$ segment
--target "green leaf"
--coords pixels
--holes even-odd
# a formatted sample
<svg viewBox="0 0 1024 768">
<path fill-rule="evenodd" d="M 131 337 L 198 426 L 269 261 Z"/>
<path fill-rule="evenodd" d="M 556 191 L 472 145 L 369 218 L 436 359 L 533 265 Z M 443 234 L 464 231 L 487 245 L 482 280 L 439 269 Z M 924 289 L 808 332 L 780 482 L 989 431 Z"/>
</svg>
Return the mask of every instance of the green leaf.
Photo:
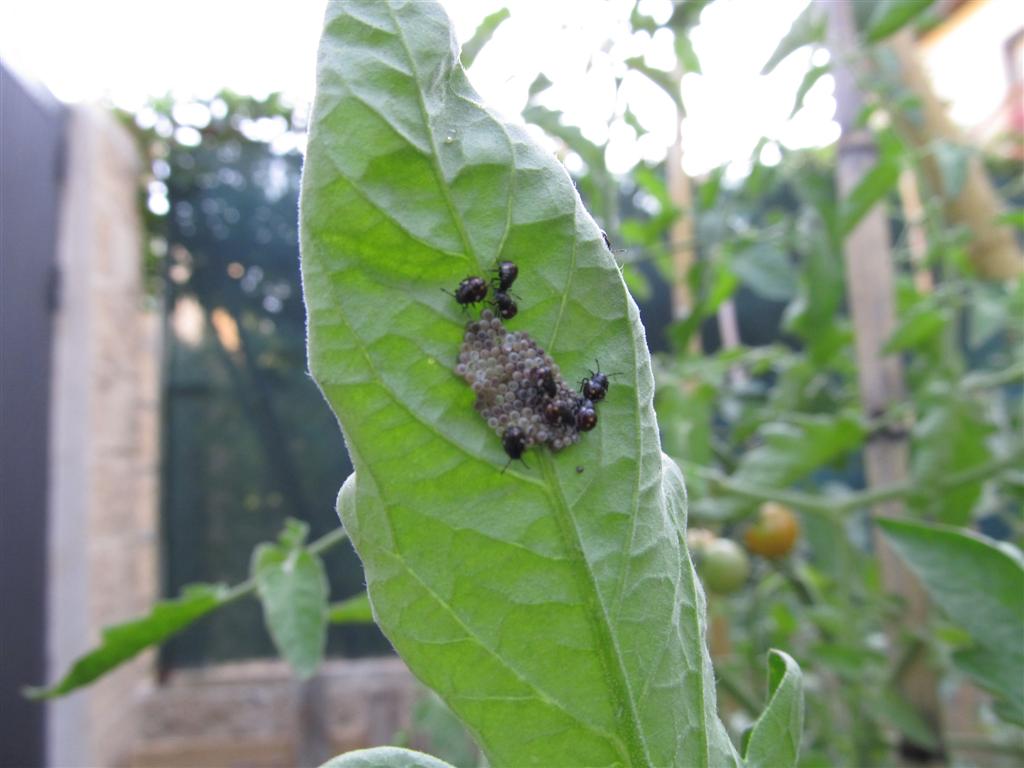
<svg viewBox="0 0 1024 768">
<path fill-rule="evenodd" d="M 874 205 L 885 198 L 895 187 L 902 167 L 899 151 L 894 148 L 890 150 L 883 145 L 876 164 L 868 171 L 842 202 L 841 227 L 844 235 L 853 230 Z"/>
<path fill-rule="evenodd" d="M 683 72 L 700 74 L 702 71 L 700 63 L 692 43 L 688 34 L 680 31 L 675 33 L 675 49 L 678 61 Z"/>
<path fill-rule="evenodd" d="M 996 712 L 1007 721 L 1024 726 L 1024 703 L 1019 674 L 1016 678 L 1007 675 L 1007 664 L 990 650 L 982 646 L 977 646 L 971 648 L 959 650 L 953 654 L 953 662 L 959 670 L 974 679 L 980 687 L 995 694 L 999 699 Z"/>
<path fill-rule="evenodd" d="M 898 326 L 886 343 L 883 348 L 884 353 L 900 352 L 920 346 L 932 340 L 945 328 L 949 321 L 949 311 L 942 307 L 937 307 L 929 302 L 920 302 L 913 307 L 901 318 Z"/>
<path fill-rule="evenodd" d="M 927 402 L 923 418 L 914 425 L 912 437 L 912 471 L 915 482 L 919 487 L 927 488 L 948 475 L 981 465 L 990 459 L 991 453 L 987 439 L 992 430 L 981 405 L 975 399 L 963 397 L 957 390 L 950 390 Z M 979 480 L 949 488 L 931 499 L 929 511 L 943 523 L 965 525 L 971 520 L 973 507 L 981 496 L 983 481 Z"/>
<path fill-rule="evenodd" d="M 323 764 L 320 768 L 455 768 L 448 763 L 424 753 L 399 747 L 377 747 L 349 752 L 335 757 Z"/>
<path fill-rule="evenodd" d="M 146 617 L 105 628 L 102 633 L 101 643 L 98 647 L 76 660 L 71 669 L 57 684 L 49 688 L 32 688 L 25 691 L 30 698 L 39 699 L 61 696 L 92 682 L 117 666 L 129 660 L 148 647 L 158 645 L 221 605 L 227 594 L 227 587 L 219 584 L 196 584 L 185 587 L 181 596 L 175 599 L 157 602 Z"/>
<path fill-rule="evenodd" d="M 785 252 L 768 243 L 757 243 L 741 251 L 733 256 L 731 266 L 732 270 L 749 289 L 763 298 L 775 301 L 787 301 L 795 295 L 798 287 L 798 274 Z"/>
<path fill-rule="evenodd" d="M 898 31 L 926 10 L 933 4 L 934 0 L 877 0 L 870 16 L 865 34 L 866 40 L 871 43 L 878 42 Z"/>
<path fill-rule="evenodd" d="M 968 326 L 967 341 L 970 350 L 976 350 L 988 342 L 997 334 L 1005 330 L 1010 323 L 1011 308 L 1006 296 L 1002 293 L 1000 288 L 983 284 L 975 284 L 971 288 L 967 303 Z"/>
<path fill-rule="evenodd" d="M 874 719 L 884 727 L 894 727 L 915 744 L 926 749 L 938 750 L 941 745 L 932 727 L 910 703 L 895 688 L 887 688 L 877 693 L 877 697 L 873 697 L 870 703 L 870 711 Z"/>
<path fill-rule="evenodd" d="M 322 562 L 317 556 L 302 548 L 308 527 L 297 521 L 290 521 L 281 538 L 281 545 L 263 544 L 254 549 L 251 569 L 263 607 L 265 621 L 275 645 L 300 678 L 309 678 L 320 665 L 326 640 L 328 585 Z"/>
<path fill-rule="evenodd" d="M 367 624 L 374 623 L 372 608 L 367 593 L 363 592 L 345 600 L 333 604 L 329 607 L 328 620 L 330 624 Z"/>
<path fill-rule="evenodd" d="M 922 582 L 931 599 L 951 620 L 969 633 L 975 644 L 974 648 L 954 657 L 961 667 L 981 685 L 1004 699 L 1014 712 L 1024 712 L 1024 562 L 1018 549 L 997 543 L 986 537 L 956 528 L 886 519 L 877 521 L 888 540 Z"/>
<path fill-rule="evenodd" d="M 791 119 L 802 108 L 804 100 L 807 94 L 822 76 L 830 71 L 830 66 L 826 64 L 811 67 L 804 76 L 798 89 L 795 98 L 793 107 L 789 116 Z"/>
<path fill-rule="evenodd" d="M 659 87 L 668 95 L 680 110 L 684 109 L 680 87 L 680 83 L 672 73 L 651 67 L 644 63 L 643 56 L 626 59 L 625 63 L 631 69 L 642 74 Z"/>
<path fill-rule="evenodd" d="M 455 59 L 456 44 L 444 11 L 435 3 L 362 1 L 328 4 L 302 192 L 301 216 L 302 264 L 309 323 L 310 367 L 341 423 L 356 469 L 339 496 L 339 513 L 362 561 L 378 623 L 415 674 L 434 689 L 474 732 L 492 765 L 733 765 L 737 758 L 715 713 L 714 679 L 703 643 L 703 600 L 679 532 L 685 516 L 685 492 L 677 468 L 660 454 L 650 364 L 638 312 L 601 237 L 565 171 L 517 125 L 502 123 L 481 104 Z M 509 466 L 499 438 L 475 412 L 473 392 L 454 371 L 466 315 L 447 294 L 468 274 L 486 275 L 499 257 L 518 263 L 519 314 L 509 326 L 527 332 L 554 357 L 567 379 L 583 375 L 596 358 L 609 371 L 621 372 L 601 406 L 598 427 L 558 455 L 531 448 L 524 464 Z"/>
<path fill-rule="evenodd" d="M 802 673 L 798 664 L 787 654 L 778 650 L 769 650 L 769 701 L 764 711 L 752 727 L 744 751 L 744 758 L 748 768 L 790 768 L 796 765 L 799 755 L 804 713 L 804 705 L 802 685 Z"/>
<path fill-rule="evenodd" d="M 461 49 L 461 62 L 463 67 L 468 70 L 471 66 L 482 49 L 488 43 L 499 26 L 511 15 L 507 8 L 502 8 L 484 18 L 475 31 L 473 35 Z"/>
<path fill-rule="evenodd" d="M 716 168 L 710 172 L 706 180 L 699 184 L 697 192 L 700 208 L 703 211 L 709 211 L 714 207 L 718 199 L 726 167 L 724 165 Z"/>
<path fill-rule="evenodd" d="M 764 425 L 758 433 L 764 443 L 744 455 L 735 477 L 753 485 L 784 487 L 858 448 L 864 439 L 865 431 L 858 418 L 852 414 L 839 414 L 835 416 L 793 414 L 784 422 L 774 422 Z"/>
<path fill-rule="evenodd" d="M 807 45 L 814 44 L 821 44 L 825 42 L 826 20 L 818 3 L 809 3 L 803 12 L 796 18 L 789 32 L 785 35 L 761 70 L 761 75 L 767 75 L 782 61 L 795 51 Z"/>
</svg>

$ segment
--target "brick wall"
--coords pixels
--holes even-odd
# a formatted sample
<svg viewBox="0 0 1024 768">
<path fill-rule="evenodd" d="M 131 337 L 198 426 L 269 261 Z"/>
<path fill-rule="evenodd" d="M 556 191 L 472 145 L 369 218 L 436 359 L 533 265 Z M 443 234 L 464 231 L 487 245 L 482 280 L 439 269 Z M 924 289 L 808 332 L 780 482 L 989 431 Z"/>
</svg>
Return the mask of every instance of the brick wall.
<svg viewBox="0 0 1024 768">
<path fill-rule="evenodd" d="M 156 313 L 144 310 L 141 277 L 141 230 L 137 207 L 139 163 L 132 137 L 107 113 L 95 107 L 71 107 L 68 123 L 61 223 L 58 239 L 59 295 L 55 317 L 52 395 L 48 609 L 48 663 L 51 680 L 66 670 L 73 659 L 97 642 L 102 627 L 142 614 L 157 596 L 157 514 L 158 322 Z M 106 765 L 127 748 L 133 734 L 134 702 L 152 682 L 152 654 L 145 654 L 91 688 L 48 705 L 47 761 L 53 766 Z"/>
<path fill-rule="evenodd" d="M 131 137 L 105 110 L 72 106 L 68 123 L 66 166 L 58 247 L 61 292 L 54 322 L 52 401 L 47 654 L 51 683 L 99 640 L 102 627 L 144 614 L 159 596 L 158 497 L 161 331 L 159 309 L 147 309 L 141 277 L 143 235 L 137 209 L 139 158 Z M 329 662 L 314 680 L 299 684 L 280 661 L 257 661 L 176 672 L 163 684 L 157 684 L 154 653 L 148 652 L 86 689 L 48 704 L 47 763 L 52 766 L 138 766 L 142 768 L 220 766 L 317 766 L 329 756 L 351 749 L 390 743 L 407 727 L 417 688 L 403 664 L 395 658 Z"/>
</svg>

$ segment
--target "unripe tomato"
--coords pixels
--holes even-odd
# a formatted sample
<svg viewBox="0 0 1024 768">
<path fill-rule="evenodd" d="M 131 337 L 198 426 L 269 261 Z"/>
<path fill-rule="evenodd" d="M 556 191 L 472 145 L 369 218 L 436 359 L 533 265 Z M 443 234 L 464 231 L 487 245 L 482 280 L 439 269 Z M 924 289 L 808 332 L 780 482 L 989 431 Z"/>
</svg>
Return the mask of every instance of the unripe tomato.
<svg viewBox="0 0 1024 768">
<path fill-rule="evenodd" d="M 761 505 L 757 523 L 746 530 L 744 540 L 749 551 L 767 558 L 781 558 L 791 551 L 799 535 L 800 529 L 797 518 L 789 508 L 773 502 L 767 502 Z"/>
<path fill-rule="evenodd" d="M 718 538 L 707 544 L 703 549 L 699 569 L 703 583 L 711 591 L 723 594 L 727 594 L 738 590 L 746 581 L 750 573 L 750 563 L 747 554 L 740 546 L 730 539 Z"/>
<path fill-rule="evenodd" d="M 712 531 L 702 528 L 688 528 L 686 534 L 687 544 L 691 554 L 695 557 L 701 556 L 706 546 L 715 540 L 716 536 Z"/>
</svg>

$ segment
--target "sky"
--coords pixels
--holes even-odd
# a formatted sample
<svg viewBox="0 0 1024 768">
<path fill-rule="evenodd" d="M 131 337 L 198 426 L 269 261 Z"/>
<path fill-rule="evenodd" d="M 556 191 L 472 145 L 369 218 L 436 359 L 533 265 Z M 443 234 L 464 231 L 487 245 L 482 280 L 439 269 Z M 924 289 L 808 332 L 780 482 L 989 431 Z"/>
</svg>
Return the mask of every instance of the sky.
<svg viewBox="0 0 1024 768">
<path fill-rule="evenodd" d="M 62 100 L 71 102 L 105 100 L 127 109 L 139 109 L 149 97 L 170 92 L 181 98 L 208 97 L 223 87 L 259 97 L 278 90 L 300 108 L 313 99 L 315 59 L 325 0 L 88 0 L 23 0 L 0 5 L 0 57 L 24 77 L 41 83 Z M 622 95 L 649 134 L 641 138 L 620 118 L 625 103 L 616 100 L 613 83 L 625 55 L 646 55 L 648 65 L 666 67 L 671 50 L 670 36 L 627 38 L 625 25 L 633 2 L 625 0 L 442 0 L 462 41 L 468 39 L 484 16 L 506 5 L 512 13 L 471 68 L 469 77 L 489 107 L 516 120 L 535 76 L 541 71 L 556 84 L 545 96 L 547 106 L 556 107 L 592 141 L 607 145 L 606 160 L 611 171 L 625 173 L 639 160 L 659 161 L 673 137 L 672 102 L 642 76 L 628 76 Z M 800 81 L 812 61 L 810 51 L 798 51 L 766 78 L 759 75 L 761 67 L 808 0 L 718 0 L 705 10 L 691 38 L 704 71 L 684 77 L 684 168 L 695 176 L 732 161 L 732 174 L 744 174 L 751 152 L 762 136 L 792 148 L 827 145 L 836 139 L 830 77 L 820 79 L 794 120 L 787 119 Z M 641 0 L 643 9 L 661 21 L 671 12 L 670 0 Z M 761 158 L 769 163 L 778 156 L 778 144 L 769 144 Z"/>
</svg>

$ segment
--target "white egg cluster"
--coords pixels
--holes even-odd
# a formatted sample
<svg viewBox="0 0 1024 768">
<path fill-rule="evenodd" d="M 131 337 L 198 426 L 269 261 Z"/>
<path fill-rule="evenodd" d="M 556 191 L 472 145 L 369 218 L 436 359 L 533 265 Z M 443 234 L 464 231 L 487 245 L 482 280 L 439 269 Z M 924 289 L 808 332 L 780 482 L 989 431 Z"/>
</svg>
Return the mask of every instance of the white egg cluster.
<svg viewBox="0 0 1024 768">
<path fill-rule="evenodd" d="M 544 444 L 556 452 L 578 441 L 580 433 L 577 420 L 582 400 L 562 379 L 558 364 L 524 331 L 509 331 L 490 310 L 484 310 L 479 320 L 468 322 L 455 371 L 463 377 L 476 394 L 475 407 L 488 424 L 503 440 L 507 453 L 514 454 L 505 438 L 513 428 L 518 428 L 517 441 L 522 443 L 519 453 L 533 445 Z"/>
</svg>

